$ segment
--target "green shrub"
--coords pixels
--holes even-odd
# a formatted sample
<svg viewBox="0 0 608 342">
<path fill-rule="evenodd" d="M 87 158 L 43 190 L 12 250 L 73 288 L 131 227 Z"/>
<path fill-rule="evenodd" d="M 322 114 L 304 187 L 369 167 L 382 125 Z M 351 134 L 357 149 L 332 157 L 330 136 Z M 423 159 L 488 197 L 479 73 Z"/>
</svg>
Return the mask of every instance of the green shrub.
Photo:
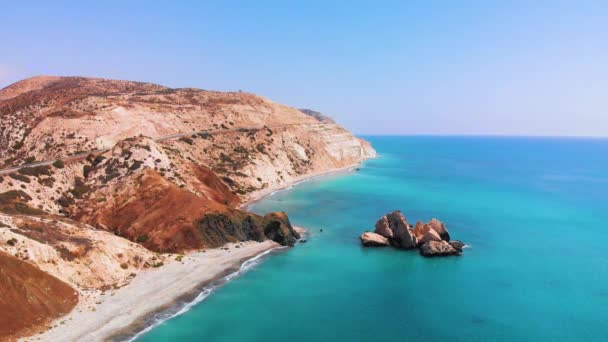
<svg viewBox="0 0 608 342">
<path fill-rule="evenodd" d="M 139 169 L 143 163 L 143 162 L 138 160 L 134 160 L 132 165 L 129 168 L 129 170 L 133 171 Z"/>
<path fill-rule="evenodd" d="M 140 243 L 144 243 L 148 241 L 149 240 L 149 236 L 146 234 L 142 235 L 141 235 L 137 237 L 136 242 Z"/>
<path fill-rule="evenodd" d="M 65 167 L 65 165 L 63 161 L 58 159 L 59 160 L 54 161 L 52 165 L 56 168 L 61 169 Z"/>
<path fill-rule="evenodd" d="M 126 263 L 121 263 L 120 266 L 122 269 L 126 269 L 128 268 L 128 264 Z"/>
<path fill-rule="evenodd" d="M 69 191 L 74 197 L 75 198 L 79 199 L 84 197 L 84 195 L 88 193 L 91 189 L 90 187 L 85 184 L 81 178 L 77 177 L 75 181 L 75 185 L 74 188 L 70 189 Z"/>
<path fill-rule="evenodd" d="M 13 178 L 13 179 L 21 181 L 25 183 L 30 183 L 30 179 L 27 176 L 15 173 L 11 173 L 10 175 L 9 173 L 9 177 Z"/>
<path fill-rule="evenodd" d="M 92 165 L 88 165 L 88 164 L 83 166 L 83 174 L 86 179 L 90 173 L 95 169 Z"/>
<path fill-rule="evenodd" d="M 19 173 L 23 175 L 38 177 L 41 175 L 51 176 L 52 172 L 50 166 L 42 165 L 38 165 L 40 166 L 29 167 L 25 167 L 18 170 Z"/>
<path fill-rule="evenodd" d="M 106 157 L 101 155 L 98 155 L 93 161 L 93 165 L 96 166 L 98 165 L 106 159 Z"/>
<path fill-rule="evenodd" d="M 181 137 L 179 140 L 184 142 L 190 145 L 193 145 L 194 141 L 191 138 L 187 137 Z"/>
</svg>

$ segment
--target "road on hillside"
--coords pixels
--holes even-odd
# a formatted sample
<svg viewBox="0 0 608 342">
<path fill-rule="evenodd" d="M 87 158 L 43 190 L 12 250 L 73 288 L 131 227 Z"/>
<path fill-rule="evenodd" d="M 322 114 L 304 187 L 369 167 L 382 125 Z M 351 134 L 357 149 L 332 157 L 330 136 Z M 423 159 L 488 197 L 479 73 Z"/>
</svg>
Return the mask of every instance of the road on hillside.
<svg viewBox="0 0 608 342">
<path fill-rule="evenodd" d="M 194 135 L 194 134 L 205 133 L 211 134 L 235 132 L 245 130 L 259 130 L 265 127 L 272 128 L 277 128 L 304 124 L 313 125 L 325 125 L 322 123 L 317 124 L 311 123 L 294 123 L 290 124 L 285 124 L 268 126 L 264 125 L 248 126 L 236 128 L 195 131 L 184 133 L 179 133 L 153 138 L 154 141 L 159 142 Z M 22 168 L 40 166 L 49 166 L 57 160 L 61 160 L 65 162 L 69 162 L 84 159 L 91 154 L 100 154 L 108 151 L 112 148 L 106 148 L 104 149 L 96 149 L 61 158 L 35 162 L 18 166 L 9 167 L 9 168 L 0 169 L 0 175 L 7 175 L 18 171 Z"/>
</svg>

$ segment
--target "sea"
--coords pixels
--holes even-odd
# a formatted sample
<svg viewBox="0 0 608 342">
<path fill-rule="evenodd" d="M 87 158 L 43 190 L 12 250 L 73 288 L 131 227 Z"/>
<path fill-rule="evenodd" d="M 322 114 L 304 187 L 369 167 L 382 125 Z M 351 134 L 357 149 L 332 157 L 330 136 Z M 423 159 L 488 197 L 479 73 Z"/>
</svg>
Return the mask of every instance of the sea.
<svg viewBox="0 0 608 342">
<path fill-rule="evenodd" d="M 136 341 L 278 341 L 608 341 L 608 140 L 591 138 L 384 136 L 368 136 L 380 156 L 348 172 L 314 178 L 256 202 L 249 208 L 256 212 L 287 211 L 293 224 L 308 228 L 307 241 L 292 248 L 279 249 L 255 260 L 230 281 L 218 286 L 174 317 L 164 320 L 149 331 L 136 337 Z M 410 223 L 437 218 L 445 222 L 453 239 L 463 240 L 468 246 L 460 257 L 424 258 L 415 250 L 407 251 L 390 248 L 363 248 L 359 240 L 361 233 L 372 229 L 381 215 L 401 209 Z"/>
</svg>

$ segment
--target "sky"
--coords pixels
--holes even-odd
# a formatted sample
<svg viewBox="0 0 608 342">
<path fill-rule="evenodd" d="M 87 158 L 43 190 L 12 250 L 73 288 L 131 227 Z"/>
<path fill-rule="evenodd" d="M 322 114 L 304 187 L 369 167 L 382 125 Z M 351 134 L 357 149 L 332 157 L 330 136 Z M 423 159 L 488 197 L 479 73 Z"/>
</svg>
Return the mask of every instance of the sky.
<svg viewBox="0 0 608 342">
<path fill-rule="evenodd" d="M 297 108 L 309 108 L 326 113 L 354 132 L 360 134 L 396 134 L 608 136 L 608 1 L 465 1 L 370 1 L 229 1 L 16 1 L 0 0 L 0 88 L 33 75 L 90 76 L 151 82 L 173 87 L 196 87 L 202 89 L 251 92 Z"/>
</svg>

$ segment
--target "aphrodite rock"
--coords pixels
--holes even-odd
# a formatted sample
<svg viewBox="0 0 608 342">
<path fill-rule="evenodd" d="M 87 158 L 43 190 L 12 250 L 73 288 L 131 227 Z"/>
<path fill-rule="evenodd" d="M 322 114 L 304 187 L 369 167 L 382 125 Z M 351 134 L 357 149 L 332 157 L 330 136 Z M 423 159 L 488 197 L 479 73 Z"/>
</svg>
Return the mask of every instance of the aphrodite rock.
<svg viewBox="0 0 608 342">
<path fill-rule="evenodd" d="M 426 257 L 442 256 L 455 255 L 460 255 L 461 253 L 446 241 L 430 241 L 423 244 L 420 248 L 420 254 Z"/>
<path fill-rule="evenodd" d="M 389 239 L 393 237 L 393 233 L 391 229 L 390 230 L 389 222 L 386 215 L 382 217 L 381 217 L 379 221 L 376 223 L 375 228 L 375 233 Z"/>
<path fill-rule="evenodd" d="M 363 246 L 370 247 L 384 247 L 389 245 L 389 240 L 385 237 L 381 235 L 375 233 L 369 232 L 364 232 L 360 237 L 361 243 L 362 241 Z"/>
<path fill-rule="evenodd" d="M 396 211 L 382 217 L 376 224 L 376 233 L 385 237 L 388 238 L 391 244 L 398 248 L 410 249 L 417 247 L 417 240 L 413 233 L 413 230 L 409 228 L 407 220 L 401 211 Z"/>
</svg>

